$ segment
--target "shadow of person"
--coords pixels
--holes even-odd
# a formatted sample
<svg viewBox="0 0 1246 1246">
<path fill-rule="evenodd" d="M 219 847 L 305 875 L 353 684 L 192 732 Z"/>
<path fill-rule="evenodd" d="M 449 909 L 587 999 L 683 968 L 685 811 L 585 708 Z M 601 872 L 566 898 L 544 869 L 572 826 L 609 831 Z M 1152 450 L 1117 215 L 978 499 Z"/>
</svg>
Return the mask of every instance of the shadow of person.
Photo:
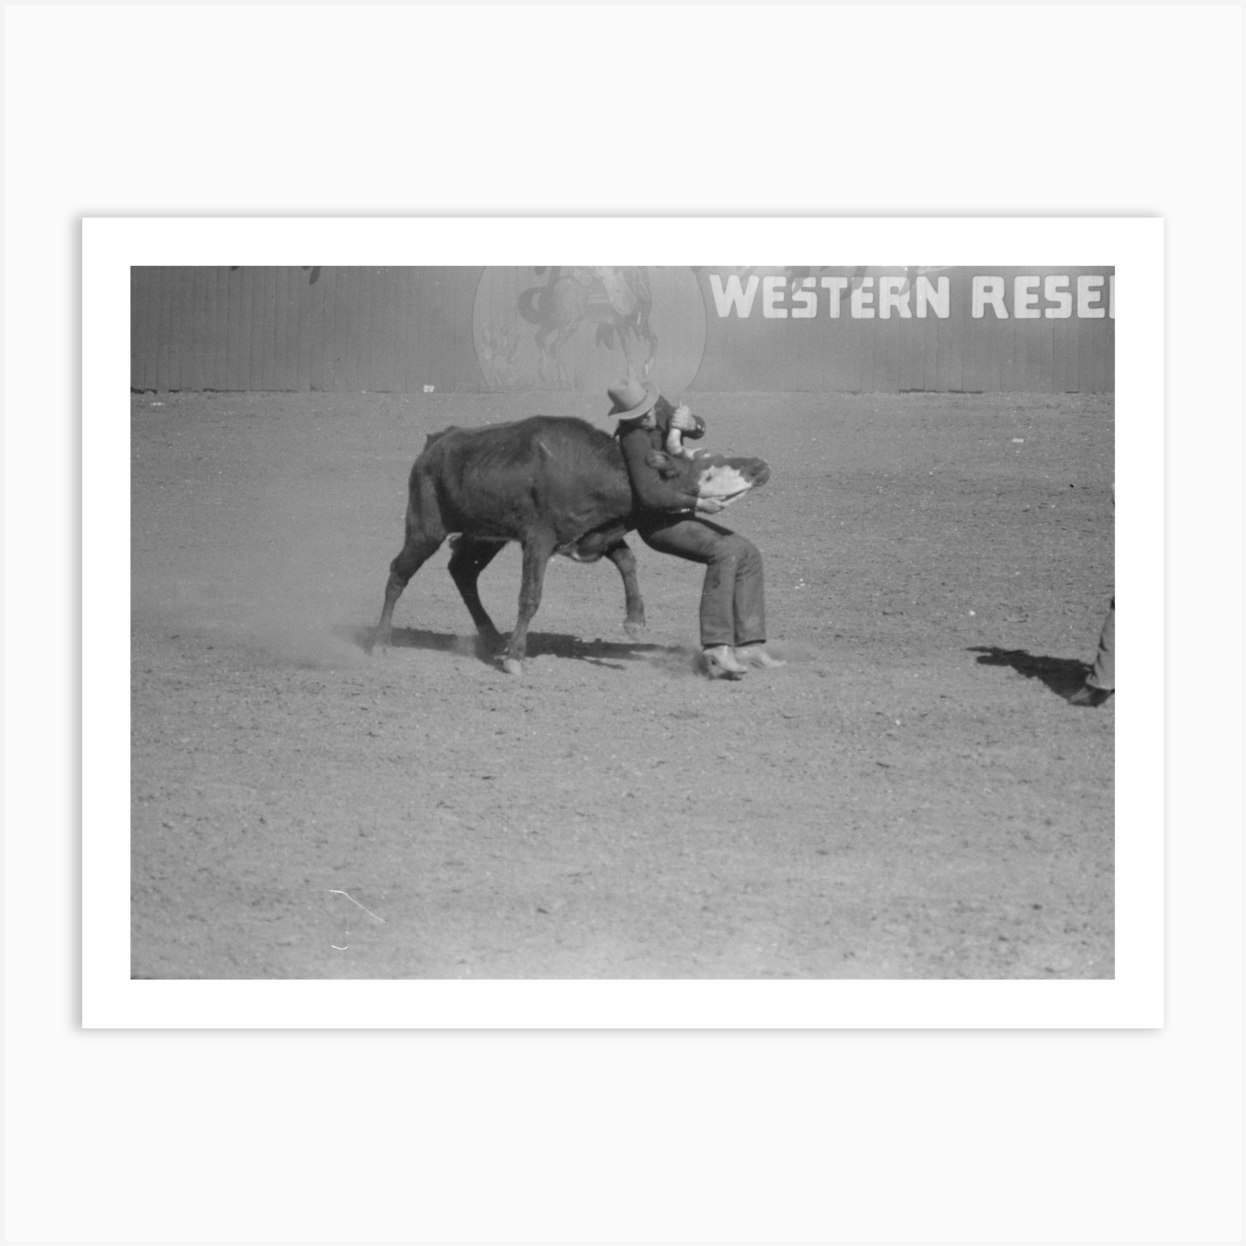
<svg viewBox="0 0 1246 1246">
<path fill-rule="evenodd" d="M 527 659 L 548 656 L 579 660 L 623 670 L 622 662 L 642 657 L 661 649 L 658 645 L 634 642 L 611 642 L 598 639 L 587 641 L 571 635 L 531 632 L 528 637 Z M 507 640 L 506 634 L 493 644 L 478 635 L 466 636 L 414 628 L 394 628 L 391 637 L 391 647 L 472 655 L 487 665 L 495 665 Z M 370 627 L 344 627 L 335 629 L 339 637 L 367 651 L 372 642 L 375 628 Z"/>
<path fill-rule="evenodd" d="M 1034 655 L 1025 650 L 1012 650 L 991 646 L 973 646 L 966 651 L 981 654 L 976 660 L 979 665 L 1009 667 L 1025 677 L 1038 679 L 1055 694 L 1065 699 L 1081 688 L 1090 669 L 1086 662 L 1076 659 Z"/>
</svg>

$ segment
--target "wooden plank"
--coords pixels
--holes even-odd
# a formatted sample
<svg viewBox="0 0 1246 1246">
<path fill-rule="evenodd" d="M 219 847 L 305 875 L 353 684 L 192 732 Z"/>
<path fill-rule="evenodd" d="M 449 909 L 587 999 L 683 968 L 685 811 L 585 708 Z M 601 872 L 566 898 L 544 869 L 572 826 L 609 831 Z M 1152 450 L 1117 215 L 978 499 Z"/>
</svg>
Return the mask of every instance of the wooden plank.
<svg viewBox="0 0 1246 1246">
<path fill-rule="evenodd" d="M 1102 352 L 1098 348 L 1101 341 L 1103 325 L 1106 321 L 1106 277 L 1100 301 L 1104 309 L 1104 316 L 1097 319 L 1086 318 L 1079 321 L 1079 331 L 1076 367 L 1078 388 L 1081 393 L 1094 392 L 1098 380 L 1096 366 L 1097 358 Z M 1096 268 L 1075 269 L 1075 279 L 1084 276 L 1100 276 L 1104 270 Z"/>
<path fill-rule="evenodd" d="M 282 270 L 274 265 L 261 270 L 260 274 L 263 290 L 262 303 L 264 318 L 261 388 L 266 391 L 279 390 L 278 375 L 279 366 L 278 351 L 278 295 Z"/>
<path fill-rule="evenodd" d="M 346 276 L 342 267 L 333 267 L 325 270 L 323 300 L 323 311 L 321 328 L 322 338 L 322 388 L 327 392 L 338 392 L 341 372 L 338 321 Z"/>
<path fill-rule="evenodd" d="M 1091 364 L 1090 373 L 1083 391 L 1089 393 L 1102 392 L 1105 387 L 1103 380 L 1106 337 L 1106 320 L 1092 323 L 1090 327 Z"/>
<path fill-rule="evenodd" d="M 244 362 L 244 356 L 249 349 L 243 323 L 243 300 L 248 287 L 243 268 L 230 268 L 229 275 L 229 390 L 239 390 L 244 388 L 247 366 Z"/>
<path fill-rule="evenodd" d="M 414 344 L 418 339 L 418 328 L 421 309 L 421 285 L 419 279 L 419 270 L 413 267 L 404 268 L 405 311 L 400 340 L 402 359 L 401 386 L 404 393 L 419 392 Z"/>
<path fill-rule="evenodd" d="M 937 392 L 939 387 L 938 378 L 938 353 L 941 319 L 935 315 L 933 309 L 928 308 L 926 316 L 920 321 L 922 338 L 922 361 L 920 389 L 926 392 Z"/>
<path fill-rule="evenodd" d="M 886 320 L 881 319 L 882 278 L 890 274 L 888 270 L 876 269 L 870 273 L 874 280 L 873 293 L 874 318 L 867 323 L 871 326 L 873 374 L 872 392 L 887 392 L 893 389 L 891 371 L 893 326 L 890 317 Z"/>
<path fill-rule="evenodd" d="M 439 388 L 449 388 L 456 392 L 470 392 L 476 388 L 478 367 L 473 330 L 473 312 L 478 273 L 474 268 L 456 267 L 445 271 L 447 303 L 455 328 L 453 353 L 447 361 L 449 367 L 442 380 L 438 382 Z M 655 267 L 651 273 L 661 273 Z M 604 386 L 601 394 L 604 400 Z"/>
<path fill-rule="evenodd" d="M 406 391 L 406 356 L 403 346 L 406 337 L 410 308 L 409 268 L 396 267 L 391 270 L 391 319 L 389 329 L 387 352 L 389 360 L 388 375 L 392 393 L 401 393 Z"/>
<path fill-rule="evenodd" d="M 167 348 L 168 369 L 165 388 L 172 393 L 180 389 L 180 362 L 181 344 L 180 340 L 183 294 L 183 269 L 171 267 L 164 270 L 167 287 L 167 317 L 162 332 Z"/>
<path fill-rule="evenodd" d="M 291 303 L 292 347 L 290 363 L 290 381 L 292 391 L 305 392 L 309 389 L 308 361 L 310 286 L 310 270 L 299 268 L 291 271 L 289 290 Z"/>
<path fill-rule="evenodd" d="M 279 382 L 284 392 L 296 392 L 300 389 L 298 377 L 299 339 L 301 316 L 300 305 L 303 274 L 300 268 L 288 266 L 284 268 L 278 291 L 278 318 Z"/>
<path fill-rule="evenodd" d="M 437 385 L 442 368 L 438 344 L 441 338 L 443 322 L 442 305 L 443 281 L 442 270 L 432 267 L 423 267 L 419 270 L 420 290 L 419 325 L 413 352 L 414 373 L 413 391 L 421 394 L 425 385 Z"/>
<path fill-rule="evenodd" d="M 247 320 L 245 332 L 249 347 L 247 358 L 247 371 L 244 388 L 252 392 L 262 388 L 262 380 L 264 349 L 263 324 L 264 318 L 261 270 L 252 266 L 244 269 L 247 280 L 247 296 L 244 302 Z"/>
<path fill-rule="evenodd" d="M 256 275 L 259 296 L 260 322 L 260 349 L 258 357 L 259 370 L 254 387 L 262 391 L 275 390 L 276 338 L 276 294 L 277 270 L 270 266 L 257 268 Z"/>
<path fill-rule="evenodd" d="M 394 296 L 390 268 L 381 268 L 376 270 L 373 282 L 373 296 L 371 305 L 369 354 L 372 383 L 370 387 L 373 392 L 382 393 L 392 392 L 391 374 L 393 363 L 392 339 L 393 335 Z"/>
<path fill-rule="evenodd" d="M 199 285 L 201 314 L 204 340 L 200 389 L 205 391 L 220 388 L 217 382 L 221 345 L 222 323 L 217 314 L 217 303 L 219 284 L 219 267 L 204 267 L 201 271 L 201 280 Z"/>
<path fill-rule="evenodd" d="M 298 280 L 301 275 L 298 269 L 286 266 L 281 269 L 277 285 L 277 333 L 276 337 L 277 357 L 276 383 L 281 391 L 288 392 L 298 389 L 296 370 L 297 356 L 298 310 L 297 305 Z"/>
<path fill-rule="evenodd" d="M 369 295 L 368 271 L 360 266 L 350 270 L 350 286 L 351 298 L 350 311 L 346 324 L 348 330 L 347 349 L 344 358 L 347 365 L 347 392 L 356 393 L 364 391 L 367 387 L 365 356 L 368 329 Z"/>
<path fill-rule="evenodd" d="M 276 272 L 273 266 L 262 266 L 255 270 L 257 290 L 258 329 L 257 375 L 253 382 L 253 389 L 263 392 L 274 390 L 273 375 L 275 356 L 275 326 Z"/>
<path fill-rule="evenodd" d="M 245 303 L 248 320 L 246 334 L 249 345 L 248 359 L 248 372 L 244 388 L 250 393 L 262 390 L 266 347 L 264 331 L 265 316 L 263 268 L 251 266 L 246 269 L 248 285 L 248 296 Z"/>
<path fill-rule="evenodd" d="M 394 268 L 393 279 L 394 303 L 391 341 L 392 363 L 391 369 L 393 392 L 402 394 L 407 388 L 407 356 L 406 343 L 408 339 L 412 297 L 409 267 Z M 471 332 L 470 317 L 467 329 Z"/>
<path fill-rule="evenodd" d="M 321 265 L 319 270 L 307 274 L 307 347 L 306 376 L 309 393 L 324 388 L 324 331 L 325 297 L 328 269 Z"/>
<path fill-rule="evenodd" d="M 378 328 L 379 366 L 379 389 L 385 393 L 396 393 L 400 388 L 399 376 L 401 365 L 399 342 L 403 295 L 401 270 L 393 267 L 384 269 L 380 305 L 380 323 Z"/>
<path fill-rule="evenodd" d="M 178 327 L 180 294 L 179 269 L 167 266 L 163 271 L 163 311 L 161 329 L 161 338 L 165 353 L 165 370 L 162 389 L 169 392 L 175 391 L 178 387 L 179 364 Z"/>
<path fill-rule="evenodd" d="M 169 311 L 169 290 L 165 268 L 157 266 L 152 268 L 155 291 L 155 314 L 153 320 L 154 366 L 153 388 L 159 393 L 168 390 L 169 362 L 168 331 Z"/>
<path fill-rule="evenodd" d="M 910 315 L 904 322 L 904 332 L 901 343 L 899 386 L 902 392 L 920 390 L 922 385 L 925 324 L 917 317 L 916 286 L 917 274 L 916 269 L 906 269 L 905 299 Z"/>
<path fill-rule="evenodd" d="M 205 289 L 208 277 L 207 270 L 200 265 L 190 270 L 190 287 L 188 295 L 188 316 L 187 320 L 188 348 L 184 365 L 183 387 L 202 392 L 207 356 L 210 346 L 205 313 Z"/>
<path fill-rule="evenodd" d="M 273 293 L 274 325 L 273 345 L 272 386 L 277 392 L 287 392 L 292 388 L 290 359 L 293 346 L 293 315 L 290 292 L 291 280 L 291 268 L 282 265 L 274 270 Z"/>
<path fill-rule="evenodd" d="M 1003 327 L 1000 346 L 1000 391 L 1013 393 L 1020 392 L 1020 366 L 1018 356 L 1018 334 L 1015 320 L 1009 320 Z"/>
<path fill-rule="evenodd" d="M 1014 327 L 1017 367 L 1017 392 L 1037 392 L 1041 373 L 1041 361 L 1039 355 L 1040 343 L 1034 331 L 1034 322 L 1016 321 Z"/>
<path fill-rule="evenodd" d="M 1098 323 L 1089 319 L 1079 320 L 1076 344 L 1075 372 L 1078 392 L 1089 392 L 1092 383 L 1093 341 Z M 1082 275 L 1086 270 L 1078 270 L 1077 275 Z"/>
<path fill-rule="evenodd" d="M 221 330 L 219 349 L 218 371 L 215 388 L 224 391 L 229 390 L 230 372 L 232 357 L 232 322 L 230 302 L 232 289 L 231 273 L 228 267 L 222 266 L 217 271 L 216 301 Z"/>
<path fill-rule="evenodd" d="M 974 319 L 970 316 L 964 318 L 960 354 L 962 364 L 960 389 L 965 392 L 978 392 L 982 390 L 984 381 L 986 345 L 991 331 L 992 314 L 988 312 L 982 319 Z"/>
<path fill-rule="evenodd" d="M 975 392 L 987 393 L 1000 392 L 1002 385 L 1003 365 L 1002 356 L 1010 347 L 1013 330 L 1012 319 L 1002 320 L 989 316 L 973 323 L 971 330 L 968 378 L 964 387 Z"/>
<path fill-rule="evenodd" d="M 1089 392 L 1109 392 L 1113 387 L 1110 368 L 1108 364 L 1109 346 L 1114 336 L 1114 321 L 1108 318 L 1107 313 L 1109 298 L 1109 276 L 1112 271 L 1111 267 L 1095 270 L 1105 278 L 1101 302 L 1105 311 L 1104 317 L 1100 320 L 1092 322 L 1094 330 L 1093 345 L 1093 356 Z"/>
<path fill-rule="evenodd" d="M 207 388 L 209 377 L 212 371 L 216 345 L 216 328 L 211 317 L 211 309 L 215 279 L 215 269 L 201 265 L 197 270 L 196 291 L 196 313 L 197 333 L 200 345 L 198 356 L 198 370 L 196 388 L 201 392 Z"/>
<path fill-rule="evenodd" d="M 1054 322 L 1046 319 L 1036 321 L 1040 355 L 1040 392 L 1047 393 L 1054 392 L 1055 385 L 1054 370 Z"/>
<path fill-rule="evenodd" d="M 910 316 L 900 322 L 902 331 L 898 339 L 899 356 L 897 385 L 900 392 L 910 392 L 921 388 L 923 341 L 923 326 L 916 316 L 916 269 L 907 269 L 903 294 Z"/>
<path fill-rule="evenodd" d="M 232 287 L 230 268 L 223 266 L 218 271 L 216 296 L 221 329 L 219 369 L 215 388 L 226 392 L 229 388 L 230 371 L 232 355 L 232 319 L 230 313 L 230 302 Z"/>
<path fill-rule="evenodd" d="M 1101 364 L 1102 371 L 1097 380 L 1098 392 L 1115 393 L 1115 343 L 1114 320 L 1109 320 L 1106 325 L 1104 337 Z"/>
<path fill-rule="evenodd" d="M 388 285 L 386 269 L 375 268 L 368 275 L 368 309 L 363 357 L 367 367 L 367 381 L 365 388 L 372 392 L 382 393 L 387 391 L 386 375 L 387 367 L 386 350 Z"/>
<path fill-rule="evenodd" d="M 362 322 L 363 330 L 360 336 L 361 391 L 379 392 L 382 386 L 383 372 L 380 347 L 383 321 L 383 274 L 380 268 L 364 270 L 362 284 L 364 313 Z"/>
<path fill-rule="evenodd" d="M 900 387 L 900 348 L 906 322 L 898 316 L 894 308 L 890 308 L 887 320 L 881 318 L 881 289 L 876 292 L 877 360 L 878 387 L 881 392 L 896 393 Z M 895 276 L 900 274 L 884 271 L 877 276 L 876 285 L 880 284 L 884 276 Z"/>
<path fill-rule="evenodd" d="M 411 343 L 415 338 L 419 291 L 417 270 L 411 267 L 401 269 L 401 287 L 402 291 L 401 312 L 397 341 L 397 347 L 400 357 L 400 364 L 397 381 L 400 392 L 411 393 L 415 384 Z"/>
<path fill-rule="evenodd" d="M 425 269 L 428 281 L 428 307 L 430 331 L 421 345 L 422 368 L 420 382 L 421 392 L 424 384 L 430 384 L 443 391 L 450 387 L 451 363 L 456 351 L 453 322 L 448 301 L 448 275 L 450 270 L 440 265 Z M 568 348 L 563 357 L 573 385 L 577 367 L 576 355 L 573 348 Z"/>
<path fill-rule="evenodd" d="M 835 322 L 841 333 L 844 351 L 843 359 L 847 365 L 846 382 L 851 392 L 867 392 L 871 384 L 872 372 L 865 322 L 852 318 L 851 309 L 852 280 L 855 272 L 864 270 L 846 269 L 837 274 L 846 277 L 848 282 L 839 301 L 839 319 Z"/>
<path fill-rule="evenodd" d="M 249 347 L 245 332 L 244 305 L 247 292 L 245 270 L 239 267 L 230 269 L 227 312 L 229 329 L 227 388 L 231 391 L 239 391 L 245 389 L 247 369 L 246 359 Z"/>
<path fill-rule="evenodd" d="M 1076 363 L 1079 332 L 1079 323 L 1074 316 L 1051 318 L 1053 353 L 1053 391 L 1059 393 L 1076 392 L 1078 385 Z"/>
<path fill-rule="evenodd" d="M 950 273 L 950 299 L 949 318 L 940 322 L 940 331 L 938 368 L 939 374 L 939 390 L 943 392 L 955 392 L 962 388 L 963 370 L 961 355 L 965 333 L 965 323 L 970 317 L 971 280 L 967 270 L 958 269 Z"/>
<path fill-rule="evenodd" d="M 1101 322 L 1088 319 L 1080 321 L 1077 345 L 1077 379 L 1078 391 L 1082 393 L 1095 392 L 1095 349 Z"/>
<path fill-rule="evenodd" d="M 148 267 L 132 266 L 130 271 L 131 387 L 138 390 L 151 390 L 155 383 L 154 350 L 155 337 L 154 328 L 154 284 L 151 277 L 151 271 Z"/>
<path fill-rule="evenodd" d="M 871 297 L 868 308 L 874 315 L 865 317 L 857 322 L 862 332 L 862 392 L 873 393 L 879 392 L 882 369 L 880 322 L 878 316 L 878 270 L 868 269 L 862 273 L 860 283 L 864 294 L 866 282 L 870 282 Z M 867 309 L 863 304 L 863 311 Z"/>
<path fill-rule="evenodd" d="M 852 299 L 854 281 L 867 274 L 861 269 L 852 269 L 843 273 L 848 279 L 840 305 L 840 317 L 839 324 L 844 333 L 844 339 L 850 370 L 852 392 L 863 393 L 871 391 L 873 382 L 872 344 L 867 321 L 852 317 Z"/>
<path fill-rule="evenodd" d="M 924 325 L 916 317 L 916 269 L 906 270 L 905 300 L 910 315 L 902 321 L 902 334 L 898 340 L 899 350 L 899 365 L 898 386 L 901 391 L 913 391 L 921 388 Z"/>
<path fill-rule="evenodd" d="M 332 364 L 334 368 L 332 390 L 338 393 L 354 392 L 359 388 L 357 362 L 359 310 L 358 269 L 344 266 L 337 271 L 338 278 L 329 322 Z"/>
<path fill-rule="evenodd" d="M 202 314 L 202 269 L 195 267 L 183 270 L 184 290 L 183 294 L 180 338 L 182 345 L 180 388 L 193 391 L 202 389 L 203 357 L 207 344 Z"/>
<path fill-rule="evenodd" d="M 311 307 L 309 346 L 309 385 L 312 392 L 324 392 L 329 388 L 329 362 L 327 322 L 330 289 L 336 282 L 336 270 L 330 267 L 322 267 L 317 282 L 309 288 L 314 295 Z"/>
<path fill-rule="evenodd" d="M 373 268 L 358 268 L 354 272 L 356 303 L 352 357 L 356 375 L 354 389 L 360 393 L 373 389 L 373 346 L 375 339 L 375 299 L 377 270 Z"/>
<path fill-rule="evenodd" d="M 947 392 L 949 387 L 950 373 L 950 354 L 949 341 L 952 330 L 952 316 L 956 303 L 965 296 L 958 270 L 953 270 L 946 274 L 949 279 L 949 318 L 937 318 L 933 320 L 935 336 L 934 379 L 930 388 L 935 392 Z"/>
<path fill-rule="evenodd" d="M 253 345 L 252 286 L 249 267 L 240 266 L 232 273 L 235 286 L 233 291 L 234 301 L 231 310 L 235 331 L 235 344 L 232 381 L 234 390 L 243 391 L 249 389 L 252 372 L 251 358 Z"/>
<path fill-rule="evenodd" d="M 182 270 L 182 291 L 179 338 L 181 350 L 179 388 L 192 392 L 201 389 L 201 380 L 203 369 L 203 356 L 206 346 L 200 309 L 202 270 L 197 267 L 189 267 Z"/>
</svg>

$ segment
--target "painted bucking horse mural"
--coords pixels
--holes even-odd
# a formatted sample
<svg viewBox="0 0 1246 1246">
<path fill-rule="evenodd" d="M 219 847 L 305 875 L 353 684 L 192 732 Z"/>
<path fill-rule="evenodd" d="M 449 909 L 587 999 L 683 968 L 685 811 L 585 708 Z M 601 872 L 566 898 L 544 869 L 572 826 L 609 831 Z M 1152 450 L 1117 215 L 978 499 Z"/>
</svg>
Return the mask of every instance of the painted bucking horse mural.
<svg viewBox="0 0 1246 1246">
<path fill-rule="evenodd" d="M 517 308 L 523 320 L 536 326 L 534 340 L 539 353 L 539 369 L 542 382 L 549 388 L 571 388 L 574 380 L 567 366 L 564 350 L 584 324 L 596 325 L 596 346 L 621 351 L 620 373 L 648 378 L 658 350 L 658 340 L 650 322 L 652 301 L 647 267 L 547 267 L 533 270 L 545 279 L 544 284 L 529 287 L 520 294 Z"/>
</svg>

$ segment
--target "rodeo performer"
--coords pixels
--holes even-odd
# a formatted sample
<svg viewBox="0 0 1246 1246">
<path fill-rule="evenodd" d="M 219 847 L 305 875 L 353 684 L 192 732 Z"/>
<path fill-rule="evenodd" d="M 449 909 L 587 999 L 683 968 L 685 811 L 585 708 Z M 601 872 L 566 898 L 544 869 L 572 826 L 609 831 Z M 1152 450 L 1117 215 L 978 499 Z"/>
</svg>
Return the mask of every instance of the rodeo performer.
<svg viewBox="0 0 1246 1246">
<path fill-rule="evenodd" d="M 607 390 L 612 405 L 608 414 L 618 419 L 617 431 L 637 505 L 637 532 L 652 549 L 706 566 L 700 606 L 702 669 L 711 678 L 739 679 L 749 667 L 773 668 L 787 665 L 766 652 L 763 563 L 759 550 L 745 538 L 704 517 L 722 511 L 724 503 L 699 497 L 678 481 L 663 476 L 658 469 L 672 431 L 692 440 L 704 435 L 705 423 L 685 406 L 673 407 L 651 383 L 628 378 Z"/>
</svg>

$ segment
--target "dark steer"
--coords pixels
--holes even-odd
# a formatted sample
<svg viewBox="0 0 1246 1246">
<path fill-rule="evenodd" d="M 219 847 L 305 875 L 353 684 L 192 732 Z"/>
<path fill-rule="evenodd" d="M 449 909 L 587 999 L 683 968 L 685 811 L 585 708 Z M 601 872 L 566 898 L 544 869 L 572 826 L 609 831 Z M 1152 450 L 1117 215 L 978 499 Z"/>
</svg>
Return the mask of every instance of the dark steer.
<svg viewBox="0 0 1246 1246">
<path fill-rule="evenodd" d="M 635 524 L 632 493 L 621 449 L 612 435 L 576 418 L 534 416 L 525 420 L 470 429 L 451 427 L 430 436 L 410 472 L 404 546 L 392 563 L 373 645 L 384 647 L 390 644 L 393 608 L 410 579 L 448 536 L 456 533 L 448 568 L 483 642 L 498 647 L 502 639 L 481 602 L 477 585 L 480 574 L 508 540 L 520 542 L 523 560 L 517 621 L 500 659 L 507 673 L 522 674 L 529 625 L 539 605 L 547 562 L 556 552 L 586 563 L 609 557 L 623 576 L 626 600 L 625 629 L 635 638 L 644 624 L 644 610 L 636 580 L 634 556 L 623 537 Z M 728 502 L 768 480 L 769 468 L 763 461 L 702 454 L 694 458 L 660 455 L 664 474 L 683 474 L 702 496 Z"/>
</svg>

